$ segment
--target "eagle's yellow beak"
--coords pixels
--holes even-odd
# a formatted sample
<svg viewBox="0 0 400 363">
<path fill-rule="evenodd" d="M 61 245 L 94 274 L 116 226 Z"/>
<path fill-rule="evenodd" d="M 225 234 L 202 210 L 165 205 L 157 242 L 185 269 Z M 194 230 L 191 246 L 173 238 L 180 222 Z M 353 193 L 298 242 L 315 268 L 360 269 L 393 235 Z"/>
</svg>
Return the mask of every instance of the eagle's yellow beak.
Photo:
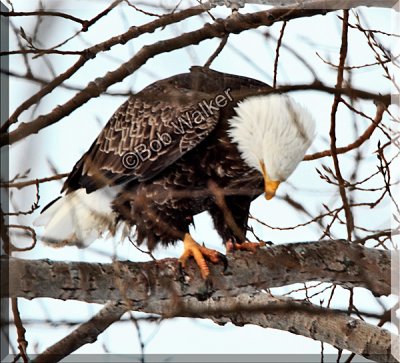
<svg viewBox="0 0 400 363">
<path fill-rule="evenodd" d="M 275 195 L 277 189 L 280 183 L 279 181 L 274 181 L 265 179 L 265 198 L 268 200 L 272 199 Z"/>
<path fill-rule="evenodd" d="M 271 180 L 268 175 L 265 166 L 265 164 L 261 161 L 260 163 L 264 179 L 264 183 L 265 197 L 268 200 L 272 199 L 275 195 L 276 191 L 280 184 L 280 181 Z"/>
</svg>

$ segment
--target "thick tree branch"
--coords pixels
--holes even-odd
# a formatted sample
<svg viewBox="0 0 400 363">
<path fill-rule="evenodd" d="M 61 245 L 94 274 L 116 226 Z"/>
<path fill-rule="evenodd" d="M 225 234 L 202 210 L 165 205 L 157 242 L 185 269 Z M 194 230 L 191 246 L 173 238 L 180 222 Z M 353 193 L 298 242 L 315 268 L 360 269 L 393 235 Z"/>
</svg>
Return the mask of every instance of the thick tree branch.
<svg viewBox="0 0 400 363">
<path fill-rule="evenodd" d="M 153 300 L 171 299 L 173 295 L 185 298 L 189 296 L 196 296 L 200 298 L 210 291 L 204 291 L 204 282 L 200 277 L 198 270 L 192 263 L 186 270 L 188 277 L 183 283 L 176 259 L 167 259 L 142 263 L 120 262 L 113 264 L 100 264 L 77 262 L 65 262 L 45 260 L 24 260 L 11 258 L 8 263 L 2 262 L 1 270 L 6 274 L 9 263 L 10 279 L 2 282 L 10 286 L 2 286 L 2 297 L 23 297 L 28 298 L 47 297 L 65 300 L 72 299 L 89 302 L 104 303 L 109 300 L 126 300 L 131 302 L 134 309 Z M 228 269 L 222 275 L 222 266 L 210 266 L 214 293 L 234 295 L 256 288 L 262 289 L 309 281 L 317 281 L 332 282 L 350 287 L 365 287 L 378 296 L 391 294 L 390 273 L 390 251 L 372 249 L 338 240 L 327 241 L 278 245 L 259 250 L 256 254 L 235 252 L 234 257 L 230 256 Z"/>
<path fill-rule="evenodd" d="M 347 9 L 354 8 L 359 6 L 376 7 L 390 8 L 394 7 L 398 0 L 382 0 L 378 1 L 372 0 L 279 0 L 278 5 L 289 7 L 299 7 L 319 9 L 322 8 L 343 9 Z M 240 2 L 252 4 L 268 5 L 277 6 L 277 0 L 244 0 L 235 2 L 241 3 Z M 216 5 L 224 5 L 226 2 L 226 0 L 211 0 L 210 2 Z M 232 1 L 233 3 L 236 1 Z"/>
<path fill-rule="evenodd" d="M 366 248 L 357 244 L 338 240 L 278 245 L 260 250 L 255 254 L 237 252 L 229 258 L 229 269 L 221 275 L 221 266 L 211 266 L 212 288 L 206 287 L 193 263 L 186 270 L 187 275 L 183 282 L 176 259 L 168 259 L 143 263 L 121 262 L 106 264 L 41 260 L 2 259 L 2 273 L 9 271 L 9 285 L 2 285 L 2 297 L 23 297 L 27 298 L 48 297 L 65 300 L 70 299 L 107 304 L 105 308 L 88 322 L 83 324 L 65 338 L 48 349 L 36 359 L 40 362 L 56 356 L 64 357 L 84 344 L 95 341 L 100 333 L 115 321 L 128 309 L 158 314 L 166 318 L 179 316 L 188 317 L 210 318 L 219 324 L 230 322 L 236 325 L 252 324 L 287 331 L 331 344 L 341 349 L 347 349 L 355 353 L 380 362 L 396 362 L 391 354 L 391 339 L 396 340 L 389 332 L 351 317 L 340 311 L 318 307 L 308 303 L 294 301 L 288 298 L 273 297 L 266 293 L 259 293 L 260 289 L 314 280 L 333 282 L 351 287 L 359 286 L 369 288 L 375 295 L 386 295 L 391 293 L 390 280 L 390 251 Z"/>
<path fill-rule="evenodd" d="M 252 324 L 267 328 L 279 329 L 328 343 L 341 349 L 346 349 L 370 359 L 380 362 L 397 362 L 391 353 L 393 348 L 392 344 L 398 337 L 379 327 L 371 325 L 342 312 L 320 307 L 304 302 L 298 302 L 288 298 L 278 298 L 265 293 L 244 293 L 237 296 L 224 296 L 212 297 L 205 302 L 199 300 L 195 297 L 189 296 L 182 300 L 173 299 L 169 300 L 150 300 L 147 305 L 139 309 L 146 312 L 161 315 L 165 318 L 186 317 L 209 318 L 221 326 L 229 322 L 239 326 Z M 87 322 L 82 324 L 70 334 L 49 348 L 37 357 L 33 362 L 57 362 L 85 344 L 94 342 L 103 331 L 114 322 L 118 321 L 124 312 L 132 307 L 116 302 L 109 302 L 100 312 Z"/>
<path fill-rule="evenodd" d="M 149 304 L 146 308 L 146 313 L 160 313 L 164 315 L 209 318 L 220 325 L 230 322 L 238 326 L 252 324 L 267 328 L 283 330 L 330 344 L 340 349 L 345 349 L 378 362 L 398 362 L 391 353 L 394 349 L 398 336 L 358 319 L 353 318 L 344 313 L 303 302 L 296 302 L 288 298 L 277 298 L 265 293 L 243 294 L 233 297 L 212 297 L 203 303 L 192 296 L 177 304 L 166 306 L 164 300 L 155 305 Z"/>
</svg>

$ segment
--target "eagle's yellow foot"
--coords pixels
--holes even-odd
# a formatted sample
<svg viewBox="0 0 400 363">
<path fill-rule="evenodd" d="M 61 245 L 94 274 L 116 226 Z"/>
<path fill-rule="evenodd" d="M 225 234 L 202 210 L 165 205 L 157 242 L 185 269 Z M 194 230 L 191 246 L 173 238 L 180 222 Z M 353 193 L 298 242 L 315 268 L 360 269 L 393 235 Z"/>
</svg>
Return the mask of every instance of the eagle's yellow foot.
<svg viewBox="0 0 400 363">
<path fill-rule="evenodd" d="M 183 240 L 184 244 L 184 251 L 179 260 L 180 263 L 183 268 L 186 266 L 186 262 L 188 258 L 193 257 L 200 270 L 203 279 L 207 279 L 210 273 L 208 266 L 205 260 L 206 258 L 213 263 L 217 263 L 221 261 L 224 263 L 224 270 L 227 266 L 227 260 L 225 256 L 219 252 L 215 250 L 209 249 L 199 244 L 193 239 L 189 233 L 186 233 Z"/>
<path fill-rule="evenodd" d="M 258 248 L 266 246 L 267 243 L 263 241 L 257 242 L 251 242 L 247 241 L 240 243 L 233 242 L 232 240 L 228 240 L 226 243 L 226 247 L 227 253 L 231 252 L 235 250 L 248 251 L 255 253 Z"/>
</svg>

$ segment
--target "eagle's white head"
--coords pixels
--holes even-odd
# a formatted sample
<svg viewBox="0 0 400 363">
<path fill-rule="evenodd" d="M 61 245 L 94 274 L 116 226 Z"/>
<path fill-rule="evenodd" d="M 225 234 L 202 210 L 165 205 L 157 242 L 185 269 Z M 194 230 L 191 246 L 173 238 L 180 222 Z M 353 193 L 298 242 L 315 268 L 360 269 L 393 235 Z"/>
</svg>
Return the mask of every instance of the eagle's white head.
<svg viewBox="0 0 400 363">
<path fill-rule="evenodd" d="M 281 181 L 285 181 L 292 173 L 303 158 L 314 138 L 315 132 L 315 123 L 310 113 L 304 108 L 287 95 L 272 94 L 272 95 L 253 96 L 241 101 L 235 109 L 236 115 L 229 120 L 230 125 L 229 134 L 231 138 L 237 145 L 243 159 L 249 166 L 258 170 L 263 174 L 265 185 L 265 199 L 272 199 Z"/>
</svg>

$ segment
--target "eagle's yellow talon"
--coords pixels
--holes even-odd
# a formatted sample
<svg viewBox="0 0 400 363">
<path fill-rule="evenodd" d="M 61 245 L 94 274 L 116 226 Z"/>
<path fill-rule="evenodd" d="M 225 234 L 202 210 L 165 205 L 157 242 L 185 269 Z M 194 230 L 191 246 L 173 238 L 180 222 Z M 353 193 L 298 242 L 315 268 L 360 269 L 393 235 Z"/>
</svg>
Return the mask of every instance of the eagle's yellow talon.
<svg viewBox="0 0 400 363">
<path fill-rule="evenodd" d="M 231 252 L 235 250 L 245 251 L 249 251 L 255 253 L 258 248 L 266 246 L 266 242 L 262 241 L 258 242 L 251 242 L 247 241 L 240 243 L 232 242 L 232 240 L 230 240 L 226 242 L 226 248 L 227 252 Z"/>
<path fill-rule="evenodd" d="M 219 263 L 221 254 L 215 250 L 209 249 L 199 244 L 193 239 L 189 233 L 186 233 L 183 240 L 184 244 L 184 251 L 179 260 L 180 263 L 183 268 L 186 266 L 186 262 L 189 257 L 193 257 L 200 270 L 202 278 L 206 280 L 210 273 L 205 257 L 213 263 Z"/>
</svg>

